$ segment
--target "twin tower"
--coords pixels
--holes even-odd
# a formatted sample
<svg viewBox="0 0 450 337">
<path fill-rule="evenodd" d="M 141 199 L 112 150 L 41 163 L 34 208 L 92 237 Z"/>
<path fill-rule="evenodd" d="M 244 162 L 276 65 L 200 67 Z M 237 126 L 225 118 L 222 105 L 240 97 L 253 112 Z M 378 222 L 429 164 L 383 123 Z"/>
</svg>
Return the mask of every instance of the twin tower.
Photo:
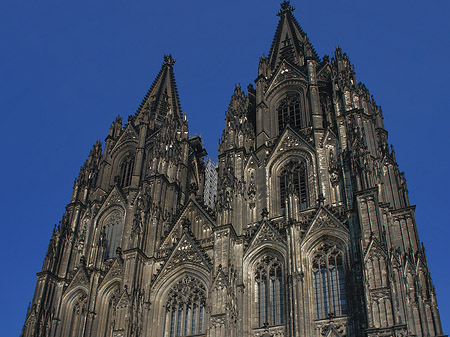
<svg viewBox="0 0 450 337">
<path fill-rule="evenodd" d="M 278 13 L 279 21 L 268 57 L 261 56 L 255 86 L 249 85 L 246 93 L 236 85 L 226 116 L 226 122 L 219 146 L 216 199 L 212 208 L 205 205 L 204 191 L 211 188 L 205 178 L 205 152 L 200 137 L 189 137 L 187 120 L 181 112 L 171 56 L 165 56 L 161 69 L 138 110 L 124 125 L 120 116 L 113 122 L 103 148 L 100 142 L 94 145 L 75 182 L 70 202 L 60 223 L 53 232 L 22 332 L 21 337 L 270 337 L 443 336 L 435 294 L 424 250 L 418 239 L 413 207 L 409 204 L 407 187 L 403 173 L 399 171 L 393 149 L 389 147 L 381 111 L 364 85 L 356 82 L 354 69 L 346 55 L 337 47 L 333 58 L 319 57 L 293 15 L 293 9 L 286 0 Z"/>
</svg>

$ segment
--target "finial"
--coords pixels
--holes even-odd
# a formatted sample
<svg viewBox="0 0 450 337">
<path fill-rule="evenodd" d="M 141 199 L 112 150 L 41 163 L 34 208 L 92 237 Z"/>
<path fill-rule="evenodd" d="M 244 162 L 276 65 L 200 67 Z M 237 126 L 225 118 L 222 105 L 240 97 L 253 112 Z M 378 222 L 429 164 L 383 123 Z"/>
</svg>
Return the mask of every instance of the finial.
<svg viewBox="0 0 450 337">
<path fill-rule="evenodd" d="M 295 7 L 291 6 L 289 0 L 285 0 L 280 4 L 281 8 L 277 14 L 279 16 L 286 12 L 291 12 L 295 10 Z"/>
<path fill-rule="evenodd" d="M 268 212 L 267 208 L 263 208 L 261 213 L 261 217 L 264 219 L 262 220 L 266 220 L 268 216 L 269 212 Z"/>
<path fill-rule="evenodd" d="M 173 65 L 176 61 L 176 60 L 172 58 L 171 54 L 167 54 L 169 55 L 164 55 L 164 65 L 173 66 Z"/>
</svg>

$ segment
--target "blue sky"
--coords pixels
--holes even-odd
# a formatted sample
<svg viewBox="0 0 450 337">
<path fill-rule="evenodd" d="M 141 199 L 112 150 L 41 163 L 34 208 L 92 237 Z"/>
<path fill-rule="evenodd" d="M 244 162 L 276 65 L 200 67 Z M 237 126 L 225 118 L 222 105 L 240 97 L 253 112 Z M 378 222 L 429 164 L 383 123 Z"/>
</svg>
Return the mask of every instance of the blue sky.
<svg viewBox="0 0 450 337">
<path fill-rule="evenodd" d="M 74 179 L 95 141 L 106 137 L 110 124 L 119 113 L 126 118 L 135 111 L 160 68 L 164 54 L 171 53 L 176 60 L 175 71 L 183 111 L 187 113 L 191 134 L 201 134 L 211 157 L 217 156 L 217 146 L 224 124 L 224 115 L 236 82 L 245 87 L 256 79 L 259 56 L 268 53 L 278 18 L 279 0 L 237 1 L 140 1 L 39 1 L 3 0 L 0 4 L 0 104 L 2 117 L 0 173 L 4 178 L 0 196 L 3 217 L 0 243 L 5 256 L 0 287 L 4 288 L 0 316 L 3 336 L 18 336 L 24 321 L 28 302 L 32 299 L 36 278 L 45 254 L 53 225 L 60 220 L 70 196 Z M 333 54 L 335 46 L 340 45 L 355 66 L 357 79 L 365 84 L 383 110 L 390 141 L 394 145 L 400 169 L 405 171 L 412 205 L 417 203 L 416 216 L 420 238 L 425 243 L 445 333 L 450 331 L 450 290 L 447 286 L 450 275 L 449 252 L 450 218 L 446 213 L 448 205 L 450 151 L 447 132 L 450 118 L 448 55 L 450 51 L 450 4 L 449 0 L 424 1 L 304 0 L 291 2 L 297 8 L 294 13 L 320 56 Z"/>
</svg>

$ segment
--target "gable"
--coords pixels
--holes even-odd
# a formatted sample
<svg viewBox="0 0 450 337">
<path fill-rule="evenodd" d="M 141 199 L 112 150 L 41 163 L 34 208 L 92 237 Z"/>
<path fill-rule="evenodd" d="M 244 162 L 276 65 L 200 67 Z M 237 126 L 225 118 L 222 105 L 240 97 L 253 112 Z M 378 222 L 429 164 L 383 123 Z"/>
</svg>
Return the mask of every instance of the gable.
<svg viewBox="0 0 450 337">
<path fill-rule="evenodd" d="M 260 246 L 264 245 L 266 243 L 277 243 L 282 245 L 286 245 L 285 241 L 278 232 L 270 225 L 268 221 L 263 221 L 260 226 L 256 231 L 246 250 L 247 251 L 251 251 L 255 249 Z"/>
<path fill-rule="evenodd" d="M 375 237 L 375 236 L 372 235 L 369 243 L 365 250 L 364 255 L 364 260 L 367 260 L 369 257 L 374 256 L 381 256 L 386 259 L 387 259 L 387 252 L 386 250 Z"/>
<path fill-rule="evenodd" d="M 306 74 L 304 74 L 294 66 L 285 60 L 283 60 L 275 73 L 272 77 L 269 83 L 267 91 L 267 96 L 271 95 L 272 91 L 284 82 L 292 81 L 294 80 L 304 82 L 306 86 L 308 82 Z"/>
<path fill-rule="evenodd" d="M 309 227 L 306 232 L 305 236 L 305 240 L 310 237 L 311 237 L 317 233 L 323 231 L 330 231 L 336 234 L 340 233 L 345 235 L 347 238 L 349 235 L 349 231 L 347 226 L 338 219 L 331 213 L 325 207 L 321 206 L 314 217 Z"/>
<path fill-rule="evenodd" d="M 126 144 L 131 142 L 132 143 L 137 144 L 138 142 L 138 135 L 136 131 L 133 126 L 129 123 L 122 132 L 119 138 L 111 149 L 110 151 L 111 155 L 113 155 L 121 148 Z"/>
<path fill-rule="evenodd" d="M 268 163 L 269 173 L 272 169 L 272 166 L 276 158 L 289 152 L 294 151 L 299 152 L 303 152 L 305 159 L 311 163 L 313 159 L 313 155 L 315 152 L 314 148 L 299 134 L 293 130 L 289 125 L 283 133 L 276 144 L 271 152 L 268 157 Z"/>
<path fill-rule="evenodd" d="M 106 284 L 110 281 L 117 278 L 122 278 L 123 274 L 123 272 L 122 268 L 116 259 L 110 268 L 107 272 L 105 276 L 101 282 L 100 286 L 104 285 L 102 284 Z"/>
<path fill-rule="evenodd" d="M 85 268 L 81 267 L 76 273 L 63 293 L 67 293 L 66 294 L 79 287 L 84 289 L 87 292 L 89 288 L 90 279 L 88 274 Z"/>
<path fill-rule="evenodd" d="M 214 221 L 208 213 L 194 200 L 190 199 L 186 206 L 175 221 L 169 231 L 169 232 L 164 240 L 161 245 L 161 249 L 165 249 L 169 248 L 173 246 L 174 242 L 176 242 L 181 235 L 182 231 L 183 223 L 185 219 L 193 218 L 196 219 L 200 217 L 203 221 L 205 225 L 206 224 L 212 228 L 214 227 Z M 191 220 L 191 226 L 192 230 L 195 224 Z M 202 239 L 198 237 L 194 237 L 197 239 Z"/>
<path fill-rule="evenodd" d="M 99 211 L 97 214 L 97 220 L 102 214 L 102 213 L 110 207 L 115 205 L 119 205 L 123 207 L 125 210 L 126 204 L 126 199 L 118 189 L 115 185 L 101 206 Z"/>
<path fill-rule="evenodd" d="M 162 275 L 164 275 L 183 265 L 195 265 L 200 267 L 205 268 L 209 271 L 211 270 L 211 263 L 208 256 L 204 255 L 196 243 L 189 234 L 187 229 L 183 229 L 184 232 L 181 238 L 173 249 L 171 253 L 166 261 L 156 276 L 155 281 Z"/>
</svg>

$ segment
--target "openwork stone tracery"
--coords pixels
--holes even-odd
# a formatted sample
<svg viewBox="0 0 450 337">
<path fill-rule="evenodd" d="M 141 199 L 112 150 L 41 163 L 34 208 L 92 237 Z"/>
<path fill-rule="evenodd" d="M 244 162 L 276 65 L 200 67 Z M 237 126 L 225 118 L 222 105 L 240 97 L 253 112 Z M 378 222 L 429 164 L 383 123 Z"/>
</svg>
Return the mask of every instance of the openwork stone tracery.
<svg viewBox="0 0 450 337">
<path fill-rule="evenodd" d="M 178 336 L 202 335 L 205 331 L 205 319 L 206 297 L 206 290 L 202 282 L 198 279 L 192 276 L 185 276 L 174 285 L 168 292 L 166 306 L 165 336 L 173 337 Z"/>
<path fill-rule="evenodd" d="M 284 306 L 284 291 L 283 268 L 283 264 L 276 256 L 269 254 L 265 254 L 256 262 L 254 269 L 256 311 L 258 316 L 258 327 L 263 327 L 266 323 L 272 326 L 284 324 Z"/>
</svg>

